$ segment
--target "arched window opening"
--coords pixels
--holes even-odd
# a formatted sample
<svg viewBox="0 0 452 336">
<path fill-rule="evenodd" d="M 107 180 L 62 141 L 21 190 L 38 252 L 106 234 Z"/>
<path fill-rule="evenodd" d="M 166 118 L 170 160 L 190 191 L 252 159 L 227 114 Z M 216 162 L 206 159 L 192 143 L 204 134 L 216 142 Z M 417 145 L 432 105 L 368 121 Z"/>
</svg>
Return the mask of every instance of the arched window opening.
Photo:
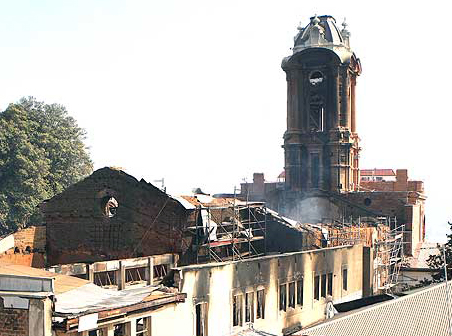
<svg viewBox="0 0 452 336">
<path fill-rule="evenodd" d="M 322 100 L 320 96 L 316 95 L 312 95 L 310 100 L 309 121 L 309 127 L 310 131 L 315 132 L 323 132 L 324 130 L 324 105 Z"/>
<path fill-rule="evenodd" d="M 118 202 L 115 198 L 110 196 L 107 196 L 102 199 L 101 206 L 104 215 L 109 218 L 116 216 L 118 207 Z"/>
<path fill-rule="evenodd" d="M 309 78 L 309 81 L 311 85 L 315 86 L 320 84 L 323 82 L 324 78 L 323 74 L 319 71 L 315 71 L 313 72 L 312 72 Z"/>
</svg>

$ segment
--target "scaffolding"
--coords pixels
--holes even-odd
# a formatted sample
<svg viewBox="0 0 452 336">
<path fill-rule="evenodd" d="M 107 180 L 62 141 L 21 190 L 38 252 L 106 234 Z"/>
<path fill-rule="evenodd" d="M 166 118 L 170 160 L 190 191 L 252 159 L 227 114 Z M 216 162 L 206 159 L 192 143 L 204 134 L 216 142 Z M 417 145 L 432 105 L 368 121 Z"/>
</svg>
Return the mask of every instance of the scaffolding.
<svg viewBox="0 0 452 336">
<path fill-rule="evenodd" d="M 383 238 L 389 229 L 388 217 L 381 217 L 369 219 L 368 217 L 362 217 L 354 218 L 350 216 L 347 218 L 343 217 L 342 220 L 331 220 L 331 223 L 321 225 L 322 230 L 327 229 L 328 231 L 328 235 L 327 239 L 329 247 L 335 246 L 362 244 L 366 246 L 373 246 L 375 239 L 378 240 Z"/>
<path fill-rule="evenodd" d="M 375 279 L 374 283 L 376 283 L 378 289 L 387 293 L 393 293 L 393 289 L 397 285 L 399 274 L 403 259 L 403 250 L 405 226 L 404 224 L 398 226 L 396 218 L 389 218 L 388 226 L 393 229 L 387 232 L 384 238 L 376 243 L 375 273 L 374 275 Z"/>
<path fill-rule="evenodd" d="M 239 260 L 264 255 L 266 252 L 266 244 L 265 242 L 266 236 L 267 211 L 264 203 L 256 203 L 242 202 L 234 199 L 232 205 L 226 206 L 198 206 L 197 213 L 196 225 L 188 228 L 194 233 L 195 239 L 193 245 L 195 249 L 196 259 L 196 263 L 215 262 L 221 262 L 227 260 Z"/>
</svg>

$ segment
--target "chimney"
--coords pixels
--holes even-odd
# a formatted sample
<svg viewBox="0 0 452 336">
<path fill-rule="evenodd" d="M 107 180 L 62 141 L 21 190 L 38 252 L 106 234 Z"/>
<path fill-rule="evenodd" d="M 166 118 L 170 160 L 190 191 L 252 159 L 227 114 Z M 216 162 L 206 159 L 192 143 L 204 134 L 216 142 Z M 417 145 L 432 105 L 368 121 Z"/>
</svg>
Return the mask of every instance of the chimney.
<svg viewBox="0 0 452 336">
<path fill-rule="evenodd" d="M 407 191 L 408 189 L 408 176 L 407 169 L 397 169 L 396 172 L 396 180 L 394 188 L 395 191 Z"/>
<path fill-rule="evenodd" d="M 253 194 L 260 199 L 264 198 L 265 194 L 265 183 L 264 174 L 262 173 L 254 173 L 253 176 Z"/>
</svg>

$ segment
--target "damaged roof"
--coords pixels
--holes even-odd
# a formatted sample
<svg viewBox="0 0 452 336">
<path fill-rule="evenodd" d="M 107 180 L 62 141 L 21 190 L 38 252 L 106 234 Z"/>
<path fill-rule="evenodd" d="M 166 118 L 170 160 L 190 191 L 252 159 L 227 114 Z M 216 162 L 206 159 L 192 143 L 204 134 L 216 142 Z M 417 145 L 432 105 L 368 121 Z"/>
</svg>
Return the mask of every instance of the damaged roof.
<svg viewBox="0 0 452 336">
<path fill-rule="evenodd" d="M 176 198 L 187 210 L 191 207 L 188 204 L 195 208 L 198 207 L 231 207 L 235 204 L 236 205 L 263 205 L 263 202 L 247 202 L 232 198 L 218 198 L 208 195 L 204 195 L 198 194 L 200 195 L 188 196 L 180 196 Z M 183 200 L 187 203 L 182 204 L 181 200 Z"/>
<path fill-rule="evenodd" d="M 82 286 L 56 296 L 55 313 L 71 316 L 77 316 L 91 313 L 119 308 L 147 302 L 156 301 L 160 299 L 170 299 L 164 301 L 173 302 L 181 299 L 180 293 L 172 292 L 168 289 L 162 286 L 131 287 L 120 291 L 113 289 L 108 289 L 100 287 L 91 283 Z"/>
</svg>

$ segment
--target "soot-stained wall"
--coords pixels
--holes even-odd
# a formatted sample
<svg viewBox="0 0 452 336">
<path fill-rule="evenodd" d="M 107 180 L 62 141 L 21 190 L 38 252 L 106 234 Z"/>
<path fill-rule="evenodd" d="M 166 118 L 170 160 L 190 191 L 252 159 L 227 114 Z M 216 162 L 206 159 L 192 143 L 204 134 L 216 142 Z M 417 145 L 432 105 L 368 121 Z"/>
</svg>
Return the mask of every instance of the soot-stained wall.
<svg viewBox="0 0 452 336">
<path fill-rule="evenodd" d="M 329 301 L 340 302 L 362 297 L 363 285 L 363 245 L 356 245 L 282 254 L 274 256 L 267 256 L 239 261 L 188 266 L 179 268 L 176 279 L 180 290 L 187 294 L 186 303 L 176 306 L 175 311 L 181 317 L 176 328 L 168 326 L 167 335 L 177 335 L 177 330 L 184 330 L 187 335 L 196 335 L 196 304 L 204 304 L 207 308 L 208 335 L 218 335 L 235 334 L 246 328 L 245 305 L 245 294 L 249 293 L 253 298 L 252 308 L 254 319 L 253 325 L 256 329 L 279 335 L 308 325 L 325 318 L 325 306 Z M 281 285 L 292 283 L 301 280 L 303 284 L 303 304 L 281 310 L 279 304 Z M 314 297 L 314 285 L 315 277 L 324 275 L 332 273 L 332 295 Z M 234 298 L 241 295 L 241 303 L 242 325 L 233 326 Z M 264 291 L 264 318 L 257 318 L 257 293 L 260 289 Z M 344 268 L 347 270 L 347 288 L 343 287 Z"/>
<path fill-rule="evenodd" d="M 144 180 L 140 181 L 122 171 L 109 168 L 103 168 L 95 171 L 92 175 L 70 187 L 58 195 L 40 205 L 47 228 L 47 256 L 49 265 L 78 262 L 87 262 L 134 257 L 136 256 L 183 252 L 185 246 L 182 235 L 182 230 L 186 224 L 187 216 L 186 211 L 181 204 L 168 195 Z"/>
</svg>

